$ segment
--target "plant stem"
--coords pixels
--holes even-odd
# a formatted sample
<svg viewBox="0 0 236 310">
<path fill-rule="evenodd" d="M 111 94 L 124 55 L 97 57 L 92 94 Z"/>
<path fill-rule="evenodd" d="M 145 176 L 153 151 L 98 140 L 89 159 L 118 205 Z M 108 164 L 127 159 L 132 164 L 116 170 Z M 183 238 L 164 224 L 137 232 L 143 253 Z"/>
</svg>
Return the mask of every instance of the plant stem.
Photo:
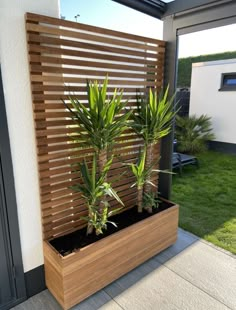
<svg viewBox="0 0 236 310">
<path fill-rule="evenodd" d="M 143 210 L 142 206 L 143 200 L 143 186 L 139 187 L 138 186 L 137 199 L 138 213 L 142 213 L 142 208 Z"/>
<path fill-rule="evenodd" d="M 147 144 L 146 149 L 145 169 L 147 171 L 152 166 L 155 159 L 154 153 L 157 147 L 157 143 L 150 143 L 152 144 Z M 149 175 L 144 185 L 143 191 L 147 194 L 156 193 L 157 191 L 157 189 L 155 188 L 150 184 L 151 180 L 151 175 Z M 148 213 L 152 213 L 152 205 L 150 205 L 145 208 L 148 212 Z"/>
<path fill-rule="evenodd" d="M 88 235 L 93 233 L 93 229 L 94 229 L 92 224 L 90 223 L 88 223 L 87 226 L 87 230 L 86 234 Z"/>
<path fill-rule="evenodd" d="M 107 151 L 105 148 L 104 150 L 100 150 L 98 153 L 98 166 L 99 174 L 100 176 L 102 172 L 106 163 L 107 163 Z"/>
<path fill-rule="evenodd" d="M 103 149 L 98 152 L 98 171 L 100 177 L 102 173 L 105 165 L 107 162 L 107 149 Z M 101 214 L 103 213 L 103 209 L 104 205 L 100 199 L 99 204 L 99 213 Z M 107 180 L 107 176 L 105 176 L 104 181 L 105 183 Z"/>
<path fill-rule="evenodd" d="M 86 234 L 88 235 L 93 233 L 94 228 L 92 224 L 89 222 L 88 222 L 87 226 L 87 230 Z M 93 216 L 93 213 L 90 207 L 89 210 L 89 214 L 88 215 L 91 220 Z"/>
</svg>

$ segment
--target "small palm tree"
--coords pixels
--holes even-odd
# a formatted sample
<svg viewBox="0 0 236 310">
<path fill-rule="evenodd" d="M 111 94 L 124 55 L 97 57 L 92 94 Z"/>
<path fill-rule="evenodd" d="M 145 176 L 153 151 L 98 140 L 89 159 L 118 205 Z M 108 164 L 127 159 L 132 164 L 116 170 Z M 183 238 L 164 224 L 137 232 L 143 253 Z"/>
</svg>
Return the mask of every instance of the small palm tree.
<svg viewBox="0 0 236 310">
<path fill-rule="evenodd" d="M 138 161 L 135 165 L 134 163 L 126 164 L 126 165 L 130 166 L 132 172 L 136 179 L 135 183 L 130 187 L 132 187 L 136 186 L 137 188 L 137 202 L 138 212 L 141 213 L 143 208 L 143 189 L 144 185 L 147 180 L 147 176 L 148 174 L 146 170 L 145 172 L 145 164 L 146 152 L 146 148 L 144 148 L 142 153 L 140 152 Z"/>
<path fill-rule="evenodd" d="M 169 134 L 172 128 L 174 118 L 177 112 L 174 108 L 173 103 L 176 96 L 172 96 L 169 100 L 168 98 L 169 86 L 165 91 L 163 96 L 158 96 L 156 92 L 153 93 L 151 89 L 149 91 L 149 96 L 146 98 L 138 98 L 138 104 L 137 113 L 132 113 L 131 118 L 133 121 L 131 125 L 139 136 L 143 138 L 146 150 L 145 171 L 147 171 L 153 166 L 154 160 L 153 156 L 156 145 L 161 138 Z M 150 175 L 144 185 L 144 193 L 149 196 L 152 192 L 152 188 Z M 152 206 L 148 207 L 147 208 L 150 213 L 152 210 Z"/>
<path fill-rule="evenodd" d="M 80 129 L 78 142 L 83 141 L 83 145 L 93 147 L 98 158 L 98 173 L 101 174 L 108 159 L 107 154 L 108 149 L 112 147 L 115 142 L 116 138 L 118 138 L 127 127 L 127 122 L 132 112 L 131 110 L 124 114 L 122 110 L 123 110 L 127 103 L 127 101 L 122 101 L 123 95 L 122 91 L 118 94 L 116 88 L 110 99 L 107 93 L 108 77 L 106 77 L 102 86 L 99 85 L 97 81 L 93 82 L 87 82 L 87 90 L 88 104 L 87 106 L 80 102 L 79 99 L 75 99 L 68 97 L 73 108 L 71 109 L 68 104 L 64 102 L 67 108 L 71 113 L 71 117 L 76 123 Z M 100 213 L 103 213 L 104 203 L 100 202 Z"/>
<path fill-rule="evenodd" d="M 177 139 L 178 143 L 178 149 L 180 152 L 191 153 L 193 154 L 205 151 L 207 148 L 207 141 L 212 140 L 216 137 L 214 135 L 212 132 L 211 118 L 205 115 L 202 115 L 198 117 L 195 115 L 187 117 L 183 117 L 177 116 L 176 119 L 176 128 L 175 135 Z"/>
<path fill-rule="evenodd" d="M 137 203 L 138 211 L 140 214 L 145 206 L 145 208 L 150 205 L 155 207 L 159 206 L 157 201 L 153 195 L 152 192 L 144 192 L 144 186 L 147 184 L 155 188 L 157 186 L 153 183 L 152 183 L 150 179 L 153 173 L 157 172 L 159 173 L 161 172 L 171 174 L 173 173 L 165 170 L 153 169 L 156 164 L 155 162 L 151 164 L 146 170 L 145 165 L 147 150 L 146 146 L 144 144 L 143 150 L 139 152 L 139 157 L 137 163 L 126 163 L 125 165 L 131 166 L 130 167 L 132 172 L 136 179 L 135 183 L 130 186 L 132 187 L 136 186 L 138 191 L 137 196 Z M 146 210 L 149 211 L 149 209 Z"/>
<path fill-rule="evenodd" d="M 121 205 L 124 205 L 115 191 L 112 187 L 110 183 L 106 182 L 107 174 L 111 166 L 112 162 L 112 158 L 106 162 L 102 170 L 98 175 L 97 170 L 97 164 L 96 155 L 94 155 L 93 159 L 91 172 L 90 172 L 86 161 L 79 165 L 83 184 L 78 183 L 71 188 L 77 192 L 81 192 L 86 201 L 88 209 L 88 216 L 82 218 L 87 221 L 87 234 L 91 234 L 95 227 L 95 231 L 97 235 L 103 233 L 103 230 L 107 228 L 107 223 L 110 223 L 116 226 L 114 222 L 109 221 L 108 218 L 118 212 L 121 208 L 110 210 L 110 206 L 108 202 L 105 198 L 108 196 L 115 198 Z M 102 213 L 100 208 L 100 204 L 103 204 Z"/>
<path fill-rule="evenodd" d="M 122 101 L 123 94 L 122 90 L 118 95 L 116 88 L 110 99 L 107 93 L 108 80 L 107 76 L 102 86 L 99 85 L 97 81 L 93 82 L 87 82 L 87 86 L 88 106 L 85 105 L 77 99 L 69 98 L 73 108 L 72 110 L 67 103 L 63 102 L 71 113 L 71 118 L 75 121 L 80 129 L 79 135 L 83 141 L 85 145 L 92 146 L 97 154 L 98 156 L 99 171 L 102 171 L 104 166 L 107 161 L 107 150 L 112 147 L 115 142 L 116 138 L 120 136 L 127 127 L 127 121 L 132 112 L 130 111 L 124 114 L 121 113 L 128 101 Z"/>
</svg>

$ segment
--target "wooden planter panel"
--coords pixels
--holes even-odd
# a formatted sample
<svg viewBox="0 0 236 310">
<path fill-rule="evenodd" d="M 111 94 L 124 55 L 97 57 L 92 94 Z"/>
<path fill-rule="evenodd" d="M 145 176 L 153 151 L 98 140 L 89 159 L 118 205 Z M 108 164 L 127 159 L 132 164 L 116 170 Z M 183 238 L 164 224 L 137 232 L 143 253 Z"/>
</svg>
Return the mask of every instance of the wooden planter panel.
<svg viewBox="0 0 236 310">
<path fill-rule="evenodd" d="M 110 96 L 116 88 L 123 89 L 123 99 L 128 99 L 128 105 L 135 111 L 137 107 L 136 93 L 145 95 L 149 88 L 159 91 L 163 83 L 163 79 L 165 52 L 165 42 L 159 40 L 87 25 L 79 23 L 35 14 L 26 13 L 26 30 L 31 86 L 32 100 L 37 148 L 37 155 L 41 204 L 42 226 L 44 240 L 48 240 L 71 233 L 87 225 L 81 218 L 87 215 L 87 209 L 82 195 L 74 192 L 70 187 L 81 181 L 80 174 L 76 171 L 74 163 L 82 163 L 84 159 L 91 161 L 94 150 L 90 147 L 85 147 L 80 143 L 75 143 L 71 138 L 71 134 L 79 136 L 80 129 L 71 118 L 71 114 L 65 107 L 61 99 L 68 100 L 68 96 L 82 100 L 87 106 L 87 97 L 85 93 L 87 88 L 86 80 L 97 81 L 102 84 L 106 75 L 109 77 L 108 90 Z M 112 183 L 127 208 L 136 204 L 137 193 L 134 187 L 130 188 L 134 181 L 132 173 L 124 163 L 137 162 L 142 141 L 132 129 L 127 129 L 120 138 L 115 141 L 113 153 L 120 156 L 115 158 L 107 179 Z M 156 145 L 153 161 L 158 161 L 160 154 L 160 146 Z M 125 170 L 126 178 L 115 182 L 113 180 Z M 158 187 L 158 177 L 153 173 L 152 182 Z M 110 199 L 111 206 L 116 208 L 118 202 L 114 199 Z"/>
<path fill-rule="evenodd" d="M 44 241 L 45 270 L 46 276 L 46 284 L 48 288 L 64 309 L 68 309 L 104 287 L 128 272 L 156 254 L 173 244 L 177 238 L 178 216 L 179 207 L 176 205 L 168 209 L 122 230 L 65 257 L 60 256 L 52 246 L 46 241 Z"/>
</svg>

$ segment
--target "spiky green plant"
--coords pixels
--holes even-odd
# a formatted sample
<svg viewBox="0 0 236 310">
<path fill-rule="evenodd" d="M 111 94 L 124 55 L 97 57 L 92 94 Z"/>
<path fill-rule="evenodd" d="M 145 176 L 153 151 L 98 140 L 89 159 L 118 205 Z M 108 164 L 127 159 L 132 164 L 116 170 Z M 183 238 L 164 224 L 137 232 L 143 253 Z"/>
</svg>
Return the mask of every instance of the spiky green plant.
<svg viewBox="0 0 236 310">
<path fill-rule="evenodd" d="M 71 187 L 77 192 L 81 192 L 83 196 L 86 201 L 88 209 L 88 217 L 83 217 L 87 222 L 87 234 L 93 233 L 94 228 L 97 235 L 103 233 L 103 230 L 107 228 L 107 223 L 112 223 L 110 224 L 116 225 L 115 223 L 108 220 L 109 217 L 119 211 L 121 208 L 110 210 L 110 206 L 106 198 L 108 196 L 115 198 L 122 206 L 124 204 L 119 197 L 116 192 L 112 187 L 110 183 L 106 182 L 106 177 L 109 170 L 111 166 L 113 158 L 109 159 L 105 164 L 102 171 L 98 175 L 97 170 L 97 164 L 96 155 L 94 155 L 92 164 L 91 173 L 88 167 L 86 160 L 80 165 L 80 171 L 83 184 L 77 184 Z M 101 210 L 100 205 L 103 204 L 103 208 Z"/>
<path fill-rule="evenodd" d="M 180 152 L 189 153 L 194 154 L 206 151 L 207 149 L 207 141 L 215 139 L 215 137 L 212 131 L 211 118 L 205 115 L 198 116 L 194 115 L 188 117 L 184 117 L 176 116 L 176 123 L 175 136 L 177 140 L 177 147 Z"/>
<path fill-rule="evenodd" d="M 127 121 L 133 111 L 130 111 L 124 114 L 122 110 L 126 107 L 127 101 L 123 101 L 123 91 L 118 92 L 116 88 L 109 99 L 107 88 L 108 86 L 108 77 L 106 77 L 102 86 L 101 87 L 97 81 L 92 82 L 87 81 L 87 90 L 88 104 L 86 105 L 82 103 L 77 99 L 69 97 L 72 108 L 64 101 L 67 108 L 71 113 L 71 117 L 76 123 L 78 125 L 79 131 L 78 139 L 73 137 L 74 142 L 83 142 L 81 145 L 93 147 L 98 157 L 98 173 L 101 174 L 108 159 L 107 154 L 108 149 L 112 147 L 116 140 L 127 127 Z M 104 207 L 104 202 L 100 202 L 100 212 L 101 214 Z"/>
<path fill-rule="evenodd" d="M 151 181 L 151 177 L 154 172 L 161 173 L 159 172 L 171 174 L 173 173 L 165 170 L 154 169 L 154 168 L 157 164 L 157 162 L 152 162 L 150 166 L 149 166 L 147 170 L 145 166 L 146 159 L 147 149 L 145 145 L 144 144 L 143 150 L 139 152 L 139 155 L 137 163 L 125 163 L 127 164 L 124 164 L 129 166 L 136 180 L 134 184 L 130 185 L 132 187 L 136 186 L 138 191 L 137 196 L 137 203 L 138 211 L 140 214 L 143 210 L 144 207 L 150 214 L 152 211 L 152 206 L 156 207 L 158 206 L 157 199 L 156 195 L 155 195 L 151 192 L 145 193 L 144 188 L 145 184 L 148 184 L 153 187 L 157 186 Z"/>
<path fill-rule="evenodd" d="M 135 183 L 130 186 L 132 187 L 136 186 L 137 188 L 137 202 L 138 212 L 141 213 L 143 209 L 143 189 L 145 184 L 148 183 L 152 186 L 156 186 L 151 182 L 150 178 L 151 174 L 156 170 L 153 170 L 153 165 L 146 170 L 145 168 L 146 152 L 146 147 L 145 145 L 142 151 L 140 151 L 137 163 L 127 163 L 131 170 L 136 179 Z"/>
<path fill-rule="evenodd" d="M 71 117 L 75 121 L 79 128 L 79 135 L 80 139 L 78 142 L 82 140 L 84 145 L 92 146 L 98 155 L 99 171 L 102 171 L 104 165 L 107 161 L 107 151 L 115 142 L 116 138 L 120 136 L 127 127 L 127 121 L 132 112 L 130 111 L 124 114 L 122 112 L 128 101 L 122 101 L 123 95 L 122 91 L 118 93 L 117 89 L 115 89 L 113 94 L 110 99 L 107 93 L 108 77 L 106 77 L 102 86 L 99 85 L 97 81 L 92 82 L 87 81 L 87 89 L 88 105 L 83 104 L 77 99 L 69 97 L 72 107 L 72 110 L 66 102 L 64 103 L 71 113 Z"/>
<path fill-rule="evenodd" d="M 145 146 L 147 150 L 146 158 L 145 163 L 145 171 L 148 171 L 153 164 L 154 161 L 153 156 L 156 145 L 161 138 L 169 134 L 172 128 L 174 118 L 177 112 L 174 105 L 175 94 L 168 100 L 169 87 L 167 87 L 163 94 L 158 95 L 156 92 L 152 92 L 151 87 L 147 97 L 138 98 L 137 103 L 137 113 L 133 113 L 131 116 L 132 121 L 133 121 L 131 125 L 139 136 L 143 138 Z M 144 193 L 147 195 L 151 195 L 152 190 L 152 186 L 150 182 L 150 175 L 144 185 Z M 153 207 L 150 204 L 150 213 Z"/>
</svg>

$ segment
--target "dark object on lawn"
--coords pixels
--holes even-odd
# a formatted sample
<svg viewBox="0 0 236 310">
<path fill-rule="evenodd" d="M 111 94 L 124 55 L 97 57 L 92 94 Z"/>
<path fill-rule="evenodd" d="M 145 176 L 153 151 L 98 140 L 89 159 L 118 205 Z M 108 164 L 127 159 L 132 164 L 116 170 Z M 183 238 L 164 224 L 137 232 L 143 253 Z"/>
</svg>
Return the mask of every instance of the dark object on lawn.
<svg viewBox="0 0 236 310">
<path fill-rule="evenodd" d="M 199 167 L 198 159 L 195 156 L 183 154 L 182 153 L 174 152 L 172 156 L 172 168 L 175 169 L 175 168 L 179 169 L 180 176 L 182 174 L 182 170 L 183 166 L 190 165 L 197 165 L 195 166 Z"/>
</svg>

